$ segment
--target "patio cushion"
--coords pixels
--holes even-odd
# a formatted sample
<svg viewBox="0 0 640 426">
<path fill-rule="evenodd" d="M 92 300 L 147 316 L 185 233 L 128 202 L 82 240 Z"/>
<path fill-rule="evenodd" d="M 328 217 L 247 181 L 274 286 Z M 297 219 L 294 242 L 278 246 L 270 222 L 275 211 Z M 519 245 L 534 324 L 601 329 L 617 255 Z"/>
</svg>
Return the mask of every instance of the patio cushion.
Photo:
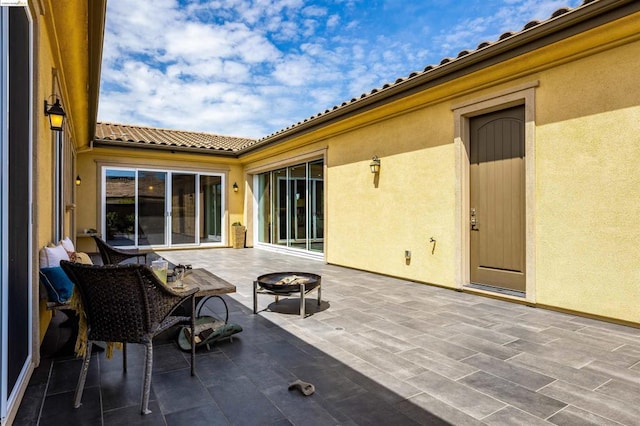
<svg viewBox="0 0 640 426">
<path fill-rule="evenodd" d="M 43 247 L 40 251 L 40 267 L 43 268 L 52 267 L 56 267 L 60 265 L 60 260 L 70 260 L 68 253 L 62 245 L 58 245 L 53 247 Z"/>
<path fill-rule="evenodd" d="M 64 239 L 59 241 L 58 243 L 59 247 L 60 245 L 64 247 L 67 252 L 70 261 L 75 262 L 80 261 L 77 256 L 73 242 L 71 241 L 69 237 L 65 237 Z M 86 262 L 82 262 L 80 263 L 84 263 Z"/>
<path fill-rule="evenodd" d="M 66 237 L 58 243 L 58 245 L 62 245 L 68 253 L 69 252 L 75 252 L 75 248 L 73 243 L 70 239 L 69 237 Z"/>
<path fill-rule="evenodd" d="M 70 299 L 73 292 L 73 283 L 59 265 L 54 267 L 46 267 L 40 269 L 41 275 L 41 280 L 47 291 L 49 302 L 65 303 Z"/>
</svg>

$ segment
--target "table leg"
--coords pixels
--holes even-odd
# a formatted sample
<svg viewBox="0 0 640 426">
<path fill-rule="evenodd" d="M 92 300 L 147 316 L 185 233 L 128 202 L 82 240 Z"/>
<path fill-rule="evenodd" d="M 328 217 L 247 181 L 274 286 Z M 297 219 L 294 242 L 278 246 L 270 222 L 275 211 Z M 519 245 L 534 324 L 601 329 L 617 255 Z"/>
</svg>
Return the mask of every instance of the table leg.
<svg viewBox="0 0 640 426">
<path fill-rule="evenodd" d="M 317 301 L 317 305 L 320 306 L 321 306 L 321 285 L 322 284 L 318 285 L 317 290 L 318 296 Z"/>
<path fill-rule="evenodd" d="M 305 317 L 305 286 L 304 284 L 300 284 L 300 315 L 303 320 Z"/>
<path fill-rule="evenodd" d="M 190 333 L 192 341 L 191 342 L 191 376 L 195 376 L 195 350 L 196 346 L 195 339 L 195 295 L 192 294 L 190 298 L 191 300 L 191 310 L 190 329 Z"/>
<path fill-rule="evenodd" d="M 196 308 L 196 312 L 195 316 L 196 318 L 200 318 L 201 309 L 202 309 L 208 300 L 215 297 L 221 300 L 224 306 L 225 310 L 225 324 L 228 323 L 229 313 L 228 305 L 227 304 L 224 298 L 220 295 L 213 295 L 211 296 L 204 296 L 204 297 L 200 299 Z"/>
<path fill-rule="evenodd" d="M 256 314 L 257 312 L 257 293 L 258 281 L 254 281 L 253 284 L 253 313 Z"/>
</svg>

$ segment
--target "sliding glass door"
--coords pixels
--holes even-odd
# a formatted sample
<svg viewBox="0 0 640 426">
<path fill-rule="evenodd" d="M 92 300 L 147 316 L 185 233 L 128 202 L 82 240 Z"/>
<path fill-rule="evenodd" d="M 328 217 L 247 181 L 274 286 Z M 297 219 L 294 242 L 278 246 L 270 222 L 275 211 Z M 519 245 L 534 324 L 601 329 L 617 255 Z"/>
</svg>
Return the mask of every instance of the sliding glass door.
<svg viewBox="0 0 640 426">
<path fill-rule="evenodd" d="M 32 179 L 33 155 L 32 119 L 33 115 L 32 22 L 27 7 L 0 7 L 0 259 L 0 417 L 3 425 L 8 412 L 15 411 L 21 398 L 20 389 L 29 380 L 29 370 L 33 357 L 33 314 L 32 310 L 34 297 L 32 290 Z"/>
<path fill-rule="evenodd" d="M 136 244 L 135 230 L 136 220 L 136 171 L 113 169 L 106 171 L 103 185 L 104 193 L 103 201 L 105 206 L 103 218 L 104 226 L 104 230 L 102 234 L 107 243 L 114 246 L 132 246 Z"/>
<path fill-rule="evenodd" d="M 320 253 L 324 252 L 324 163 L 322 159 L 313 162 L 294 165 L 259 175 L 256 180 L 258 198 L 257 203 L 258 220 L 257 235 L 259 243 L 270 244 L 283 247 Z"/>
<path fill-rule="evenodd" d="M 309 237 L 309 250 L 316 252 L 323 252 L 324 246 L 324 163 L 321 161 L 309 164 L 310 205 L 309 211 L 310 219 L 309 224 L 310 228 Z"/>
<path fill-rule="evenodd" d="M 282 169 L 273 172 L 274 196 L 273 205 L 275 222 L 274 225 L 274 240 L 276 244 L 287 246 L 288 241 L 287 234 L 287 220 L 288 216 L 287 201 L 288 197 L 287 182 L 287 169 Z"/>
<path fill-rule="evenodd" d="M 221 243 L 223 240 L 222 226 L 223 214 L 224 214 L 223 203 L 222 176 L 200 175 L 199 197 L 201 201 L 199 210 L 200 240 L 201 243 Z"/>
<path fill-rule="evenodd" d="M 167 220 L 166 209 L 166 191 L 167 173 L 163 172 L 149 171 L 138 171 L 137 197 L 138 219 L 138 246 L 161 246 L 167 244 L 166 237 Z"/>
<path fill-rule="evenodd" d="M 195 244 L 196 242 L 196 175 L 192 174 L 172 173 L 172 205 L 171 210 L 172 214 L 171 219 L 172 226 L 171 241 L 173 245 L 188 244 Z"/>
<path fill-rule="evenodd" d="M 223 184 L 225 176 L 213 174 L 202 174 L 193 172 L 167 171 L 108 167 L 103 169 L 103 234 L 108 243 L 115 246 L 129 246 L 133 247 L 158 246 L 206 245 L 223 244 L 225 240 L 223 223 L 225 215 Z"/>
<path fill-rule="evenodd" d="M 298 248 L 306 249 L 307 237 L 307 165 L 303 164 L 288 168 L 289 203 L 288 208 L 289 232 L 289 245 Z"/>
</svg>

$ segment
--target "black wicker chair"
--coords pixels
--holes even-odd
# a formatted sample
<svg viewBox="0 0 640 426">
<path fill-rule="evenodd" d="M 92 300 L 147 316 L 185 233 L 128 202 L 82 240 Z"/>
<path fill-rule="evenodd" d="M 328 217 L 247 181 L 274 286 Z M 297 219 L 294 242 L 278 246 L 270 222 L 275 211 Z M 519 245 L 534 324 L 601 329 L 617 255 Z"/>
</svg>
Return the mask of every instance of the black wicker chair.
<svg viewBox="0 0 640 426">
<path fill-rule="evenodd" d="M 123 342 L 123 367 L 126 372 L 126 343 L 144 344 L 146 348 L 146 359 L 143 380 L 143 388 L 141 406 L 141 414 L 149 414 L 148 404 L 150 391 L 153 356 L 152 338 L 173 325 L 189 323 L 191 327 L 191 335 L 194 335 L 195 294 L 199 288 L 177 293 L 161 283 L 148 266 L 135 264 L 98 266 L 81 264 L 62 261 L 61 266 L 79 290 L 85 315 L 87 320 L 87 347 L 74 399 L 74 408 L 80 407 L 84 386 L 91 356 L 91 348 L 94 341 Z M 171 316 L 175 309 L 186 300 L 190 300 L 190 317 Z M 195 345 L 192 345 L 191 358 L 191 374 L 195 375 Z"/>
<path fill-rule="evenodd" d="M 107 243 L 98 236 L 92 236 L 96 244 L 101 256 L 104 265 L 113 265 L 118 264 L 128 259 L 135 257 L 138 262 L 140 257 L 144 257 L 144 264 L 147 264 L 147 256 L 148 252 L 144 252 L 136 249 L 120 249 L 112 246 Z"/>
</svg>

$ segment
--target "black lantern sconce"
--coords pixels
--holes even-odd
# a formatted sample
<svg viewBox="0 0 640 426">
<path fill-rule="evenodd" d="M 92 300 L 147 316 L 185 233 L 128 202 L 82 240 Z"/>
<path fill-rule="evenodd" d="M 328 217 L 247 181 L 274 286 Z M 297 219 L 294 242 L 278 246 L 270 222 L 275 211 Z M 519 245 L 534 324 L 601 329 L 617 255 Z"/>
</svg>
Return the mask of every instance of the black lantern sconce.
<svg viewBox="0 0 640 426">
<path fill-rule="evenodd" d="M 369 166 L 370 166 L 371 173 L 376 174 L 378 174 L 380 170 L 380 159 L 376 156 L 374 156 Z"/>
<path fill-rule="evenodd" d="M 232 186 L 233 190 L 233 191 L 237 193 L 239 191 L 239 187 L 237 183 L 235 181 Z"/>
<path fill-rule="evenodd" d="M 62 131 L 63 129 L 64 118 L 66 115 L 60 103 L 60 99 L 55 95 L 49 96 L 55 98 L 54 104 L 49 104 L 45 98 L 44 105 L 44 110 L 45 116 L 49 116 L 50 129 L 57 131 Z"/>
<path fill-rule="evenodd" d="M 82 182 L 81 179 L 82 178 L 78 175 L 77 175 L 75 180 L 75 184 L 78 186 L 80 186 Z"/>
</svg>

